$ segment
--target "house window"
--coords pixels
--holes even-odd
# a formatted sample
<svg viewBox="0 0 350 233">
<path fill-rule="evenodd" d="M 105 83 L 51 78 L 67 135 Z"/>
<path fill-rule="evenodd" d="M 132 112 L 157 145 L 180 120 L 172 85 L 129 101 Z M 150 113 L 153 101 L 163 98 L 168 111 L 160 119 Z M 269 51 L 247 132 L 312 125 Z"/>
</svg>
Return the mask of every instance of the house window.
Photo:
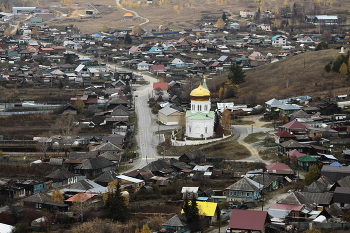
<svg viewBox="0 0 350 233">
<path fill-rule="evenodd" d="M 205 127 L 205 133 L 207 133 L 207 127 Z"/>
<path fill-rule="evenodd" d="M 37 209 L 41 209 L 42 208 L 42 204 L 38 204 L 37 202 L 36 207 Z"/>
<path fill-rule="evenodd" d="M 240 190 L 238 193 L 238 196 L 242 196 L 242 192 Z"/>
<path fill-rule="evenodd" d="M 191 126 L 189 126 L 189 133 L 191 133 Z"/>
<path fill-rule="evenodd" d="M 206 105 L 204 105 L 204 110 L 207 111 L 208 110 L 208 106 Z"/>
<path fill-rule="evenodd" d="M 250 192 L 246 192 L 246 196 L 249 197 L 251 196 L 251 193 Z"/>
<path fill-rule="evenodd" d="M 233 193 L 232 196 L 237 196 L 237 192 L 235 191 L 233 192 L 231 193 Z"/>
</svg>

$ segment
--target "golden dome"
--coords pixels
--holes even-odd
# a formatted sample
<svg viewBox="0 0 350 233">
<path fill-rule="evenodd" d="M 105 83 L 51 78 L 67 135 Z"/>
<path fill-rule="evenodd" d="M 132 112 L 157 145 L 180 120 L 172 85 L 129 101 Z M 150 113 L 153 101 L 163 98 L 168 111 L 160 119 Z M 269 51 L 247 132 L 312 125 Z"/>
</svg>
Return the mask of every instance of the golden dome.
<svg viewBox="0 0 350 233">
<path fill-rule="evenodd" d="M 200 84 L 199 87 L 191 91 L 190 95 L 192 98 L 190 99 L 197 100 L 201 100 L 204 96 L 204 99 L 209 99 L 210 97 L 210 92 L 209 90 L 205 88 Z"/>
</svg>

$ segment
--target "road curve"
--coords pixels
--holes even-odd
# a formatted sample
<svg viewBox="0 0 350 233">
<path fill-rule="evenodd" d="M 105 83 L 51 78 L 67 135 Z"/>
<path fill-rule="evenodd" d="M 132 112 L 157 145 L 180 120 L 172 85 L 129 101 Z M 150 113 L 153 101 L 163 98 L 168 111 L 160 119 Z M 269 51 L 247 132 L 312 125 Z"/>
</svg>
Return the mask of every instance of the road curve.
<svg viewBox="0 0 350 233">
<path fill-rule="evenodd" d="M 149 21 L 149 19 L 145 17 L 140 16 L 136 11 L 130 10 L 123 7 L 122 9 L 121 7 L 122 10 L 130 12 L 134 14 L 135 16 L 145 20 L 145 22 L 139 24 L 140 26 L 148 23 Z M 116 0 L 116 4 L 117 6 L 121 5 L 120 2 L 120 0 Z"/>
<path fill-rule="evenodd" d="M 252 133 L 263 132 L 272 132 L 275 130 L 271 128 L 266 128 L 262 126 L 267 123 L 259 121 L 260 115 L 258 116 L 247 117 L 243 120 L 252 121 L 254 121 L 254 124 L 250 125 L 234 125 L 232 126 L 233 130 L 232 130 L 234 134 L 239 134 L 239 136 L 237 140 L 238 143 L 244 146 L 250 151 L 251 155 L 249 158 L 242 159 L 236 161 L 249 162 L 262 162 L 266 164 L 270 164 L 272 162 L 265 160 L 264 160 L 260 157 L 258 149 L 255 148 L 253 144 L 249 144 L 245 142 L 244 143 L 244 138 L 248 136 L 248 135 Z"/>
</svg>

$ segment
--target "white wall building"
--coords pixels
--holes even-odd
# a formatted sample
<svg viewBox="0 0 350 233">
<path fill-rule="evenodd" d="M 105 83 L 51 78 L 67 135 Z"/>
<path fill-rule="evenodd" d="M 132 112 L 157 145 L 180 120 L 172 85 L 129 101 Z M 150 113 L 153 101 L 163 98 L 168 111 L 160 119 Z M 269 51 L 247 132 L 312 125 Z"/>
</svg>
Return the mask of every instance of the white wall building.
<svg viewBox="0 0 350 233">
<path fill-rule="evenodd" d="M 190 93 L 191 101 L 191 110 L 186 111 L 186 136 L 192 138 L 204 139 L 206 138 L 213 137 L 214 133 L 214 115 L 215 117 L 214 111 L 210 111 L 211 107 L 210 92 L 207 88 L 207 86 L 204 79 L 203 86 L 201 85 Z"/>
</svg>

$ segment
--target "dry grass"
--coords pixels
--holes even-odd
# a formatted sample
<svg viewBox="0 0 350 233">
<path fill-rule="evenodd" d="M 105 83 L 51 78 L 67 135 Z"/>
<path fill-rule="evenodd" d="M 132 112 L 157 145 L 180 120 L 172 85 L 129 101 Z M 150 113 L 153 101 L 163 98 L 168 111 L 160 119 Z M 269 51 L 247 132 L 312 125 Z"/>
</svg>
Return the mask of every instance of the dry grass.
<svg viewBox="0 0 350 233">
<path fill-rule="evenodd" d="M 207 158 L 222 158 L 225 160 L 237 160 L 249 157 L 251 155 L 247 148 L 242 145 L 241 145 L 236 141 L 231 141 L 227 142 L 219 143 L 203 150 Z"/>
<path fill-rule="evenodd" d="M 274 63 L 252 69 L 247 71 L 246 83 L 241 86 L 241 97 L 247 97 L 250 95 L 256 95 L 257 99 L 261 101 L 265 101 L 274 97 L 279 98 L 286 98 L 291 96 L 306 95 L 310 95 L 313 97 L 325 97 L 332 89 L 335 94 L 342 94 L 347 92 L 349 84 L 343 76 L 337 73 L 327 73 L 324 68 L 327 63 L 334 60 L 338 55 L 339 50 L 325 50 L 321 51 L 309 52 L 299 55 Z"/>
<path fill-rule="evenodd" d="M 135 7 L 131 7 L 126 3 L 131 2 L 136 3 L 139 1 L 134 0 L 130 1 L 124 1 L 123 7 L 137 12 L 142 16 L 147 18 L 151 21 L 145 26 L 159 27 L 161 25 L 169 27 L 189 28 L 196 26 L 198 21 L 213 21 L 220 17 L 223 11 L 233 15 L 232 19 L 239 20 L 237 16 L 240 10 L 247 9 L 254 11 L 259 7 L 259 2 L 252 0 L 227 0 L 224 4 L 211 0 L 182 0 L 170 1 L 161 5 L 156 4 L 145 6 L 145 1 L 141 1 L 141 6 Z M 127 11 L 116 9 L 116 0 L 103 0 L 93 3 L 95 7 L 99 10 L 100 14 L 95 16 L 83 17 L 79 18 L 79 14 L 84 14 L 84 9 L 91 9 L 84 0 L 75 0 L 69 9 L 64 6 L 59 8 L 55 8 L 56 18 L 63 13 L 70 17 L 58 20 L 54 18 L 49 24 L 60 25 L 73 25 L 80 28 L 83 33 L 95 33 L 102 30 L 104 24 L 113 29 L 125 29 L 145 21 L 138 19 L 131 21 L 124 21 L 123 16 Z M 332 7 L 320 5 L 320 10 L 328 13 L 337 12 L 346 9 L 350 4 L 348 1 L 335 0 Z M 278 5 L 282 6 L 285 0 L 266 0 L 263 8 L 275 11 Z M 300 1 L 298 3 L 305 5 L 305 12 L 311 12 L 313 5 L 310 1 Z M 44 7 L 59 3 L 52 1 L 41 1 L 40 4 Z M 178 6 L 181 11 L 175 11 L 173 6 Z"/>
<path fill-rule="evenodd" d="M 246 82 L 242 84 L 239 93 L 239 99 L 234 102 L 243 103 L 252 98 L 252 96 L 256 97 L 257 102 L 264 102 L 272 98 L 282 99 L 293 96 L 308 95 L 314 98 L 319 97 L 323 98 L 328 96 L 331 92 L 336 95 L 348 93 L 349 83 L 344 76 L 338 73 L 331 72 L 327 73 L 324 68 L 327 63 L 334 60 L 339 54 L 340 50 L 331 49 L 327 50 L 308 52 L 277 62 L 250 69 L 245 71 L 246 75 Z M 228 76 L 225 73 L 214 80 L 208 80 L 208 85 L 212 86 L 225 80 Z"/>
</svg>

